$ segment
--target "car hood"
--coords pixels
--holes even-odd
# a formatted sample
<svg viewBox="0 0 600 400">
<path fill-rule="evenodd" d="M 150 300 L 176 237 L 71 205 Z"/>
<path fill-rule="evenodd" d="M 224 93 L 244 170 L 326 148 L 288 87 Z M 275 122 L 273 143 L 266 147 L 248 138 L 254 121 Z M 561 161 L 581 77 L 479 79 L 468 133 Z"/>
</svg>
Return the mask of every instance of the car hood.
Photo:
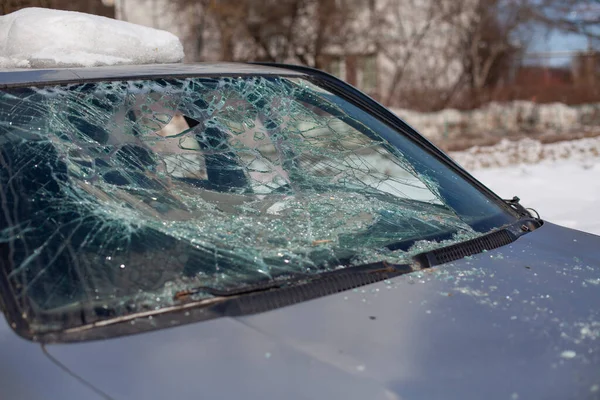
<svg viewBox="0 0 600 400">
<path fill-rule="evenodd" d="M 231 399 L 530 399 L 592 399 L 600 397 L 600 237 L 546 223 L 539 229 L 502 248 L 424 271 L 264 313 L 236 318 L 223 318 L 109 340 L 47 346 L 48 352 L 64 368 L 88 385 L 114 399 L 216 398 Z"/>
</svg>

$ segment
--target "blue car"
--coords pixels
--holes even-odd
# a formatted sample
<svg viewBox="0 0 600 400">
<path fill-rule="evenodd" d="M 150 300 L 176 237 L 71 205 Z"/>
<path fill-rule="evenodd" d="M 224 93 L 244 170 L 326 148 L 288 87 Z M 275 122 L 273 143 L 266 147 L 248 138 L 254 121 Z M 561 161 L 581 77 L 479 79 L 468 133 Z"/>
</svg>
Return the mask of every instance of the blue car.
<svg viewBox="0 0 600 400">
<path fill-rule="evenodd" d="M 600 237 L 552 224 L 521 205 L 517 197 L 504 201 L 387 109 L 347 84 L 320 71 L 298 66 L 257 64 L 182 64 L 0 71 L 0 295 L 0 399 L 345 399 L 458 399 L 600 399 Z"/>
</svg>

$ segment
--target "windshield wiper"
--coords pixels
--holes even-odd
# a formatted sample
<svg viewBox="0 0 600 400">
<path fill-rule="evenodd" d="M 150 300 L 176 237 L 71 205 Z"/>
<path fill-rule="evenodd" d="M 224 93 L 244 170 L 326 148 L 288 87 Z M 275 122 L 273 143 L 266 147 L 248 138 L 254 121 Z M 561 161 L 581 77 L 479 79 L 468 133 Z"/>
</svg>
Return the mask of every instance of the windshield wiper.
<svg viewBox="0 0 600 400">
<path fill-rule="evenodd" d="M 263 291 L 279 288 L 286 282 L 282 281 L 269 281 L 258 284 L 247 286 L 238 287 L 230 289 L 221 289 L 208 286 L 198 286 L 190 289 L 186 289 L 176 292 L 174 296 L 174 300 L 185 301 L 192 295 L 200 293 L 206 293 L 213 296 L 220 297 L 228 297 Z"/>
<path fill-rule="evenodd" d="M 229 289 L 222 289 L 206 286 L 200 286 L 180 291 L 174 295 L 174 300 L 184 302 L 189 301 L 191 296 L 200 293 L 205 293 L 219 297 L 233 297 L 280 289 L 289 289 L 301 286 L 319 283 L 326 283 L 332 286 L 335 291 L 341 291 L 412 272 L 413 268 L 407 264 L 392 264 L 385 261 L 349 267 L 312 275 L 308 274 L 300 274 L 286 275 L 287 279 L 273 280 L 267 282 L 263 282 L 248 286 L 236 287 Z M 346 287 L 349 283 L 352 287 Z"/>
<path fill-rule="evenodd" d="M 533 218 L 533 216 L 529 211 L 528 209 L 523 206 L 520 202 L 520 198 L 514 195 L 512 199 L 508 199 L 502 200 L 508 205 L 522 217 Z M 539 215 L 536 211 L 535 213 L 537 214 L 537 219 L 539 219 Z"/>
</svg>

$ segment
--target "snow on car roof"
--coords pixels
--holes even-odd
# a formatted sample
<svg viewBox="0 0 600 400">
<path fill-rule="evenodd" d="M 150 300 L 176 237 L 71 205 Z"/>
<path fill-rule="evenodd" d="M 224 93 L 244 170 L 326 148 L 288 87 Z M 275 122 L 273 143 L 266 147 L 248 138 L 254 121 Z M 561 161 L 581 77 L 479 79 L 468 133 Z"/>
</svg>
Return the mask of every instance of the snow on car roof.
<svg viewBox="0 0 600 400">
<path fill-rule="evenodd" d="M 113 19 L 84 13 L 37 8 L 26 8 L 0 17 L 0 68 L 47 68 L 104 66 L 108 65 L 174 63 L 182 61 L 184 56 L 183 46 L 176 36 L 168 32 Z"/>
</svg>

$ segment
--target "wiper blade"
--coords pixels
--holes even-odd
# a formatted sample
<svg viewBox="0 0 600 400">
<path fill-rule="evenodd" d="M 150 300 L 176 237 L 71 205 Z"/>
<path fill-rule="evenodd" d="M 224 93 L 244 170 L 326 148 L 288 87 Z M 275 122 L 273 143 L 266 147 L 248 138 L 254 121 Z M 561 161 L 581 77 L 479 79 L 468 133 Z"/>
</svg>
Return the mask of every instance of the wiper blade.
<svg viewBox="0 0 600 400">
<path fill-rule="evenodd" d="M 263 291 L 278 288 L 282 286 L 283 282 L 274 281 L 270 281 L 254 285 L 228 289 L 220 289 L 208 286 L 199 286 L 175 292 L 174 299 L 179 301 L 186 300 L 192 295 L 200 293 L 205 293 L 219 297 L 228 297 Z"/>
<path fill-rule="evenodd" d="M 327 282 L 332 285 L 339 286 L 337 291 L 341 291 L 412 272 L 413 268 L 407 264 L 392 264 L 385 261 L 344 268 L 312 275 L 308 274 L 296 274 L 286 279 L 268 281 L 252 285 L 228 289 L 222 289 L 205 286 L 200 286 L 180 291 L 175 294 L 174 300 L 181 301 L 188 301 L 193 294 L 204 293 L 219 297 L 232 297 L 279 289 L 283 289 L 296 287 L 300 285 L 306 285 Z M 352 287 L 345 288 L 344 281 L 346 285 L 350 282 Z"/>
</svg>

